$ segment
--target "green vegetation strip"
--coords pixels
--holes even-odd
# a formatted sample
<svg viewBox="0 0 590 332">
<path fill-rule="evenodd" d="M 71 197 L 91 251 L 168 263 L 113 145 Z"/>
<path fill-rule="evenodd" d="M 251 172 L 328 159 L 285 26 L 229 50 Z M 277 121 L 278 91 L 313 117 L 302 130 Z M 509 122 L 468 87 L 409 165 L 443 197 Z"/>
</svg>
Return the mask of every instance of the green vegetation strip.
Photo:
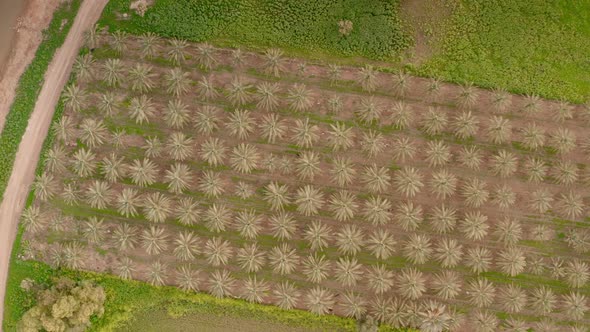
<svg viewBox="0 0 590 332">
<path fill-rule="evenodd" d="M 55 13 L 48 29 L 43 32 L 43 41 L 40 45 L 33 60 L 23 74 L 19 82 L 14 101 L 9 113 L 6 118 L 5 125 L 0 135 L 0 202 L 3 197 L 12 170 L 18 147 L 27 127 L 29 118 L 32 112 L 44 81 L 44 75 L 55 52 L 63 43 L 74 20 L 80 4 L 80 0 L 74 0 L 62 5 Z"/>
</svg>

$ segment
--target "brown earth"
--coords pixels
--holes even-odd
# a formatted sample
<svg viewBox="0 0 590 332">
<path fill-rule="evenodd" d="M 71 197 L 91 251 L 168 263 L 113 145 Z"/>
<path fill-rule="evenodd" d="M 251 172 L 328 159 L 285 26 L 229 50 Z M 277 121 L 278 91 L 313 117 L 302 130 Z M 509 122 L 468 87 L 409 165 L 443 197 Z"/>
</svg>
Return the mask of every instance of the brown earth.
<svg viewBox="0 0 590 332">
<path fill-rule="evenodd" d="M 24 205 L 30 186 L 32 182 L 42 146 L 49 128 L 54 111 L 61 92 L 69 76 L 73 62 L 83 41 L 84 32 L 97 21 L 108 0 L 83 1 L 73 25 L 62 47 L 57 50 L 45 76 L 45 81 L 17 153 L 12 173 L 7 186 L 3 201 L 0 206 L 0 319 L 4 310 L 4 297 L 12 246 L 16 235 L 18 219 Z"/>
</svg>

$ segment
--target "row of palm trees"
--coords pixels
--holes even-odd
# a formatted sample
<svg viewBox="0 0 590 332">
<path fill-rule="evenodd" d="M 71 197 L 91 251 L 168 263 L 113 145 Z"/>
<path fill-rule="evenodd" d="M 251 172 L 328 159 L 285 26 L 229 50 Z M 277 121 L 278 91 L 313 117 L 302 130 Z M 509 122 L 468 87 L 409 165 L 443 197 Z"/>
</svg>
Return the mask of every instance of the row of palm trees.
<svg viewBox="0 0 590 332">
<path fill-rule="evenodd" d="M 183 40 L 175 39 L 170 39 L 164 47 L 156 34 L 148 33 L 139 37 L 140 47 L 139 51 L 143 58 L 153 58 L 162 53 L 173 65 L 183 65 L 191 55 L 203 69 L 210 70 L 219 63 L 217 57 L 218 50 L 209 44 L 205 43 L 194 46 Z M 383 81 L 390 81 L 370 64 L 357 71 L 356 80 L 366 92 L 373 92 L 382 88 Z M 283 52 L 278 49 L 269 49 L 263 55 L 263 62 L 262 69 L 266 74 L 278 77 L 285 71 L 285 66 L 288 61 L 283 58 Z M 479 101 L 479 92 L 471 83 L 460 87 L 456 100 L 457 105 L 468 108 L 474 107 Z M 500 88 L 491 95 L 491 106 L 494 111 L 502 113 L 511 109 L 512 103 L 512 96 Z M 403 96 L 412 88 L 412 79 L 410 75 L 402 72 L 393 76 L 393 82 L 392 86 L 388 83 L 387 90 L 391 86 L 396 94 Z M 127 49 L 129 36 L 120 31 L 116 31 L 107 39 L 110 46 L 119 56 Z M 553 120 L 558 122 L 573 119 L 574 115 L 574 107 L 566 102 L 560 102 L 552 111 Z M 519 110 L 526 114 L 534 114 L 540 112 L 544 107 L 541 99 L 534 94 L 525 96 L 525 100 Z M 238 48 L 230 52 L 232 65 L 239 68 L 245 65 L 247 54 Z M 425 92 L 432 98 L 436 98 L 441 92 L 442 84 L 438 79 L 434 79 L 429 82 Z M 337 65 L 329 65 L 326 73 L 331 83 L 335 83 L 341 80 L 342 69 Z M 77 69 L 88 68 L 88 60 L 82 58 L 77 65 Z M 590 107 L 584 107 L 581 115 L 590 114 Z M 305 69 L 304 63 L 299 66 L 298 73 L 304 73 Z M 99 40 L 95 40 L 91 44 L 97 44 Z M 80 76 L 86 77 L 87 71 Z"/>
</svg>

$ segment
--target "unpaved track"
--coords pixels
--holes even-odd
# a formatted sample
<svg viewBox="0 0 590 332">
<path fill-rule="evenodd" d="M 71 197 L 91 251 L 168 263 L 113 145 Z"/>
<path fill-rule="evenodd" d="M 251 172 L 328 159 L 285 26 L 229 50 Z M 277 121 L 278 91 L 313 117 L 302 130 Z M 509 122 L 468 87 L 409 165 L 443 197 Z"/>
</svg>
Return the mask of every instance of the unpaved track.
<svg viewBox="0 0 590 332">
<path fill-rule="evenodd" d="M 34 179 L 36 168 L 44 140 L 46 136 L 61 92 L 70 74 L 72 65 L 82 44 L 85 31 L 97 21 L 108 0 L 85 0 L 82 4 L 65 41 L 61 48 L 56 52 L 45 76 L 45 81 L 19 147 L 13 169 L 0 208 L 0 330 L 2 326 L 2 318 L 4 310 L 4 301 L 10 256 L 17 229 L 18 220 L 24 206 L 30 186 Z"/>
</svg>

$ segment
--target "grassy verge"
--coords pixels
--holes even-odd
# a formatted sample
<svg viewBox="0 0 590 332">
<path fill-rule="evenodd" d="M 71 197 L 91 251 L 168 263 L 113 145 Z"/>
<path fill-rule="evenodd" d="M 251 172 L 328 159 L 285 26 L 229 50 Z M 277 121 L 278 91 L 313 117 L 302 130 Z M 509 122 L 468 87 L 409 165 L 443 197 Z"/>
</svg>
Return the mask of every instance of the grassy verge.
<svg viewBox="0 0 590 332">
<path fill-rule="evenodd" d="M 39 93 L 43 84 L 45 73 L 56 49 L 62 45 L 74 20 L 80 4 L 80 0 L 73 0 L 57 9 L 49 26 L 43 33 L 44 40 L 40 45 L 33 60 L 21 77 L 16 92 L 14 102 L 6 119 L 4 128 L 0 135 L 0 200 L 2 199 L 12 170 L 17 150 L 28 123 L 29 118 L 34 108 Z"/>
</svg>

